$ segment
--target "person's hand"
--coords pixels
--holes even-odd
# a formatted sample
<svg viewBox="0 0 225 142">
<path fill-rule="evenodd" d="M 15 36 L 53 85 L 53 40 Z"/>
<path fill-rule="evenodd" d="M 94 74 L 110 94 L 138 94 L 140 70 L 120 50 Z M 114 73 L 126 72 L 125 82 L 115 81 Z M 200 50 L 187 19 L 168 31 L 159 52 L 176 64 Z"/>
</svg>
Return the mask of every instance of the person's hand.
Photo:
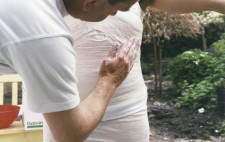
<svg viewBox="0 0 225 142">
<path fill-rule="evenodd" d="M 115 85 L 115 87 L 119 86 L 126 77 L 132 67 L 138 51 L 140 47 L 139 40 L 133 37 L 129 39 L 126 44 L 125 44 L 119 49 L 116 47 L 114 47 L 109 51 L 108 55 L 103 61 L 101 65 L 99 73 L 100 79 L 106 80 L 113 85 Z"/>
</svg>

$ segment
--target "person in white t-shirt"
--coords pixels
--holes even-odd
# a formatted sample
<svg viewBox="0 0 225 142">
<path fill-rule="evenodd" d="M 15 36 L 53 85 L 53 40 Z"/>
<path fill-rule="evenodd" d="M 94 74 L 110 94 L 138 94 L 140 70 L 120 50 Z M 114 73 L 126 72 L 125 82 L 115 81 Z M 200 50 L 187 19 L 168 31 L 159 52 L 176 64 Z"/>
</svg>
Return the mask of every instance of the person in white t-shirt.
<svg viewBox="0 0 225 142">
<path fill-rule="evenodd" d="M 55 140 L 59 142 L 82 142 L 98 124 L 104 113 L 111 96 L 115 90 L 125 78 L 127 74 L 132 66 L 132 58 L 136 54 L 127 51 L 127 48 L 137 49 L 139 42 L 137 38 L 132 38 L 124 45 L 122 50 L 114 54 L 111 54 L 105 58 L 100 66 L 98 81 L 95 86 L 86 99 L 80 102 L 79 94 L 76 87 L 77 83 L 77 79 L 75 75 L 76 66 L 75 65 L 75 53 L 73 47 L 73 38 L 63 18 L 68 13 L 77 18 L 90 21 L 99 21 L 104 19 L 109 15 L 113 15 L 119 10 L 128 10 L 130 6 L 134 4 L 137 0 L 129 0 L 127 1 L 117 0 L 30 0 L 0 0 L 0 74 L 18 73 L 22 77 L 26 87 L 28 99 L 28 108 L 35 112 L 42 113 L 50 128 Z"/>
<path fill-rule="evenodd" d="M 143 26 L 142 21 L 144 14 L 139 5 L 139 3 L 135 3 L 129 10 L 129 12 L 119 12 L 114 16 L 110 16 L 103 21 L 96 23 L 90 22 L 86 22 L 68 17 L 64 17 L 74 36 L 74 40 L 75 42 L 74 47 L 76 54 L 76 74 L 78 81 L 77 86 L 81 100 L 85 99 L 91 91 L 97 81 L 98 75 L 98 67 L 100 64 L 102 59 L 107 52 L 116 42 L 119 48 L 130 37 L 134 36 L 142 39 L 142 28 Z M 109 142 L 147 142 L 149 138 L 149 126 L 147 114 L 147 108 L 146 104 L 147 100 L 147 89 L 142 74 L 140 63 L 140 53 L 139 51 L 132 68 L 124 82 L 117 88 L 112 97 L 101 122 L 86 140 L 88 142 L 102 142 L 100 141 Z M 114 50 L 117 48 L 115 45 Z"/>
<path fill-rule="evenodd" d="M 76 66 L 75 53 L 72 47 L 73 42 L 73 38 L 63 18 L 68 13 L 74 17 L 82 20 L 95 22 L 103 20 L 109 15 L 115 15 L 118 10 L 126 11 L 138 0 L 2 0 L 0 3 L 0 68 L 0 74 L 18 73 L 23 78 L 28 94 L 28 106 L 32 111 L 42 113 L 53 135 L 56 142 L 83 142 L 100 121 L 105 111 L 107 105 L 113 93 L 127 75 L 132 65 L 132 61 L 134 54 L 128 53 L 127 47 L 136 50 L 139 43 L 138 39 L 132 38 L 125 43 L 119 52 L 110 52 L 110 56 L 101 63 L 100 68 L 98 80 L 87 98 L 81 101 L 77 89 L 77 80 L 75 74 Z M 225 9 L 221 5 L 217 5 L 222 9 Z M 150 1 L 144 0 L 144 4 Z M 158 0 L 163 2 L 164 0 Z"/>
<path fill-rule="evenodd" d="M 114 16 L 109 16 L 103 21 L 95 23 L 82 21 L 69 16 L 65 18 L 66 22 L 74 35 L 75 45 L 74 43 L 74 48 L 77 54 L 76 59 L 76 66 L 77 68 L 76 73 L 78 80 L 77 85 L 81 100 L 85 99 L 91 91 L 97 81 L 98 75 L 98 66 L 100 65 L 101 61 L 105 54 L 114 44 L 116 42 L 119 48 L 126 40 L 133 36 L 137 37 L 141 39 L 142 37 L 143 26 L 142 22 L 146 5 L 145 1 L 141 2 L 139 1 L 132 6 L 127 12 L 119 12 Z M 139 52 L 131 70 L 123 83 L 115 91 L 110 101 L 102 120 L 94 131 L 90 135 L 85 142 L 149 142 L 149 126 L 147 114 L 147 89 L 145 85 L 141 70 L 140 53 Z M 222 10 L 218 8 L 207 8 L 208 0 L 177 0 L 156 1 L 149 5 L 153 7 L 176 13 L 185 13 L 195 11 L 201 11 L 206 9 L 210 9 L 225 13 L 225 9 Z M 159 6 L 159 2 L 169 8 Z M 198 4 L 193 6 L 193 3 L 197 3 Z M 212 3 L 208 6 L 211 7 Z M 224 0 L 223 4 L 225 4 Z"/>
</svg>

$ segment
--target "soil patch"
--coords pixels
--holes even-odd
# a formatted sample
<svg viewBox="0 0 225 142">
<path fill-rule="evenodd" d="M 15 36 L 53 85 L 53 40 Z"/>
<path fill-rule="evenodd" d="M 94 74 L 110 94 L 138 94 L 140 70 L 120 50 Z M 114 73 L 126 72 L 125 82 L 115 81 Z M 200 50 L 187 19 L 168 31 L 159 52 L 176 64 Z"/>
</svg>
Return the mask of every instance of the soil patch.
<svg viewBox="0 0 225 142">
<path fill-rule="evenodd" d="M 168 90 L 164 90 L 161 94 L 155 93 L 153 89 L 149 89 L 148 104 L 148 111 L 151 134 L 150 142 L 187 142 L 185 141 L 193 142 L 225 142 L 225 138 L 220 135 L 219 131 L 212 126 L 212 122 L 217 121 L 219 117 L 217 111 L 210 111 L 204 110 L 203 114 L 197 110 L 193 110 L 185 108 L 179 108 L 175 107 L 175 103 L 173 99 L 169 96 Z"/>
</svg>

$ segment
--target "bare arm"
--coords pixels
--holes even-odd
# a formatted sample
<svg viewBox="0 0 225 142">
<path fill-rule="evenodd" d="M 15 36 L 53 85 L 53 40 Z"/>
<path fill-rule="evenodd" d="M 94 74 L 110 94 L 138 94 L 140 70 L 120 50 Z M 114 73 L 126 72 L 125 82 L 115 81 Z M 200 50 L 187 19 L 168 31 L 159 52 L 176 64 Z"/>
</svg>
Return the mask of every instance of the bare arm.
<svg viewBox="0 0 225 142">
<path fill-rule="evenodd" d="M 142 0 L 144 1 L 140 2 L 140 7 L 141 5 L 142 10 L 144 10 L 149 6 L 160 10 L 169 12 L 174 13 L 183 13 L 200 12 L 206 10 L 215 11 L 220 13 L 225 14 L 225 0 Z"/>
<path fill-rule="evenodd" d="M 131 39 L 122 48 L 117 55 L 117 57 L 114 57 L 115 55 L 110 54 L 112 60 L 106 60 L 102 63 L 99 74 L 99 80 L 95 87 L 89 96 L 76 107 L 70 110 L 63 111 L 59 112 L 48 113 L 44 114 L 44 116 L 48 124 L 53 135 L 57 142 L 83 142 L 90 133 L 97 125 L 100 121 L 104 113 L 108 103 L 112 95 L 115 90 L 125 78 L 129 70 L 132 65 L 132 59 L 131 54 L 127 54 L 128 51 L 126 49 L 130 47 L 134 48 L 139 46 L 139 41 Z"/>
</svg>

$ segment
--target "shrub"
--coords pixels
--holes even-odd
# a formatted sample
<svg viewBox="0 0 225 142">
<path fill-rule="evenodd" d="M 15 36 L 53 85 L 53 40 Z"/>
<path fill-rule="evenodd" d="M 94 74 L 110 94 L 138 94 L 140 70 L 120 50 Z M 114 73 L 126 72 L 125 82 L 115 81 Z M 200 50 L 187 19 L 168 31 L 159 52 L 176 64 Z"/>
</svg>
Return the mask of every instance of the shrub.
<svg viewBox="0 0 225 142">
<path fill-rule="evenodd" d="M 170 62 L 169 67 L 169 73 L 171 77 L 173 84 L 173 90 L 177 90 L 176 91 L 175 93 L 179 95 L 186 87 L 187 86 L 191 84 L 200 82 L 202 79 L 208 76 L 212 73 L 214 66 L 214 61 L 212 56 L 211 56 L 206 52 L 204 52 L 198 49 L 194 49 L 196 50 L 188 51 L 187 51 L 177 56 Z"/>
<path fill-rule="evenodd" d="M 210 109 L 212 109 L 216 107 L 217 98 L 216 95 L 216 90 L 219 88 L 224 88 L 225 86 L 225 39 L 225 35 L 224 33 L 221 40 L 217 42 L 216 41 L 213 45 L 215 49 L 216 55 L 212 60 L 213 64 L 209 66 L 210 70 L 210 74 L 202 79 L 193 83 L 182 88 L 183 89 L 180 97 L 177 98 L 176 103 L 177 101 L 177 106 L 185 106 L 190 108 L 194 108 L 194 109 L 202 107 Z M 210 69 L 213 67 L 213 70 Z M 193 72 L 189 72 L 190 74 Z M 198 73 L 198 70 L 194 70 L 197 71 Z M 195 72 L 192 73 L 196 74 Z"/>
</svg>

